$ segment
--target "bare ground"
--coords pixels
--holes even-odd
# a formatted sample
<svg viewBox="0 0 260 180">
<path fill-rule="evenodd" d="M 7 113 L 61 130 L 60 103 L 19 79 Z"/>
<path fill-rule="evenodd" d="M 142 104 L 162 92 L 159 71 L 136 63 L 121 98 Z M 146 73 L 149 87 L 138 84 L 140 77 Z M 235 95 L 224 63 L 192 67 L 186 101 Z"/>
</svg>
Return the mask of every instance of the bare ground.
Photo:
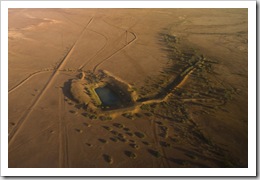
<svg viewBox="0 0 260 180">
<path fill-rule="evenodd" d="M 247 99 L 248 93 L 247 80 L 247 9 L 241 9 L 9 9 L 9 83 L 9 114 L 8 125 L 9 139 L 9 167 L 169 167 L 248 167 L 247 150 L 248 138 Z M 157 92 L 192 63 L 191 58 L 202 56 L 209 62 L 201 68 L 194 69 L 181 85 L 171 91 L 167 101 L 151 102 L 143 106 L 115 114 L 112 119 L 104 121 L 98 113 L 96 120 L 86 115 L 86 110 L 74 101 L 70 93 L 70 82 L 77 77 L 80 71 L 106 71 L 137 89 L 137 94 L 149 97 Z"/>
</svg>

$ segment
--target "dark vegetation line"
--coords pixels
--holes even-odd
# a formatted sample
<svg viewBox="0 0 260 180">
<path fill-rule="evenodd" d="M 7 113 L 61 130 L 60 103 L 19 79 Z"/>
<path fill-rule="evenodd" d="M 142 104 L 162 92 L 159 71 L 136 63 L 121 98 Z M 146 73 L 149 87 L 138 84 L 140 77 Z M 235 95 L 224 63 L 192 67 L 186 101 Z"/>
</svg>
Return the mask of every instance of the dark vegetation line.
<svg viewBox="0 0 260 180">
<path fill-rule="evenodd" d="M 229 93 L 230 89 L 227 88 L 223 82 L 219 84 L 215 84 L 214 77 L 215 74 L 213 70 L 212 64 L 219 64 L 216 61 L 199 56 L 195 50 L 186 48 L 184 51 L 178 48 L 177 39 L 173 36 L 166 34 L 161 34 L 161 41 L 167 54 L 169 59 L 168 66 L 162 71 L 163 75 L 159 80 L 154 80 L 151 77 L 149 81 L 153 83 L 150 88 L 149 89 L 149 84 L 145 84 L 148 88 L 143 97 L 140 97 L 134 105 L 134 107 L 140 106 L 141 110 L 145 111 L 144 115 L 148 117 L 156 117 L 156 118 L 174 122 L 173 128 L 178 134 L 182 141 L 186 141 L 193 150 L 190 152 L 196 151 L 200 152 L 203 151 L 201 157 L 205 159 L 213 158 L 209 159 L 218 167 L 239 167 L 241 166 L 226 149 L 218 144 L 210 137 L 204 134 L 188 112 L 188 106 L 193 105 L 203 107 L 204 112 L 208 111 L 215 112 L 216 106 L 220 108 L 229 100 L 229 97 L 225 97 L 226 93 Z M 207 98 L 213 100 L 214 104 L 211 100 L 207 105 L 203 100 L 202 102 L 190 101 L 187 104 L 183 99 L 189 98 L 193 100 Z M 192 78 L 195 82 L 184 87 L 179 86 L 188 78 Z M 134 113 L 129 112 L 127 113 L 123 113 L 122 116 L 132 119 L 138 116 Z M 161 152 L 167 161 L 177 160 L 167 156 L 162 148 Z M 152 96 L 149 96 L 153 89 L 155 90 L 156 94 Z M 190 89 L 192 85 L 197 87 L 194 89 Z M 191 95 L 188 96 L 183 94 L 187 92 Z M 171 76 L 175 77 L 168 80 Z M 156 84 L 155 89 L 152 86 Z M 167 96 L 168 94 L 172 94 L 172 96 Z M 207 154 L 203 155 L 206 150 Z M 200 94 L 198 96 L 192 94 Z M 126 111 L 131 109 L 123 109 Z M 205 166 L 202 163 L 201 166 Z"/>
<path fill-rule="evenodd" d="M 155 89 L 158 93 L 150 97 L 142 97 L 132 104 L 134 106 L 119 109 L 124 117 L 131 119 L 138 118 L 138 113 L 128 112 L 139 106 L 144 111 L 144 115 L 148 117 L 156 117 L 156 118 L 174 122 L 174 130 L 178 127 L 177 133 L 179 137 L 194 149 L 191 151 L 208 151 L 205 155 L 201 152 L 203 158 L 213 157 L 211 161 L 220 167 L 239 167 L 239 163 L 234 159 L 231 156 L 227 151 L 213 141 L 210 137 L 206 136 L 189 114 L 188 107 L 189 103 L 193 105 L 204 107 L 203 110 L 207 111 L 208 110 L 214 111 L 214 105 L 211 101 L 208 105 L 203 102 L 191 102 L 185 103 L 186 102 L 181 100 L 186 98 L 197 99 L 196 97 L 183 95 L 186 90 L 190 94 L 199 94 L 198 99 L 207 98 L 217 101 L 226 102 L 228 99 L 224 97 L 227 89 L 223 83 L 215 85 L 208 82 L 213 79 L 208 79 L 209 77 L 214 78 L 214 73 L 211 66 L 213 64 L 219 64 L 215 61 L 206 59 L 202 56 L 198 56 L 196 52 L 190 49 L 181 51 L 178 47 L 176 37 L 166 34 L 162 34 L 163 36 L 162 43 L 168 47 L 163 50 L 167 51 L 169 60 L 168 66 L 162 71 L 163 75 L 163 85 L 158 84 L 161 90 Z M 193 79 L 196 88 L 191 90 L 188 83 L 187 85 L 188 89 L 185 90 L 186 86 L 181 88 L 179 87 L 188 77 Z M 83 115 L 92 119 L 97 119 L 98 115 L 91 112 L 87 112 Z M 167 154 L 161 148 L 161 152 L 167 163 L 172 160 L 170 157 L 166 157 Z M 113 118 L 101 118 L 99 114 L 99 120 L 110 120 Z M 153 124 L 154 133 L 157 133 L 154 125 Z M 171 76 L 171 81 L 166 79 Z M 168 94 L 172 94 L 172 96 L 167 96 Z M 225 104 L 220 104 L 217 106 L 221 106 Z M 208 76 L 209 72 L 212 76 Z M 118 113 L 118 109 L 114 111 Z"/>
<path fill-rule="evenodd" d="M 189 32 L 189 34 L 193 34 L 204 35 L 230 35 L 237 36 L 237 34 L 247 34 L 247 32 L 243 31 L 239 32 L 234 33 L 236 34 L 232 33 L 208 33 L 194 32 Z"/>
<path fill-rule="evenodd" d="M 167 34 L 160 33 L 159 36 L 160 40 L 160 44 L 166 48 L 161 49 L 166 52 L 169 60 L 166 67 L 161 71 L 162 75 L 159 79 L 153 77 L 147 78 L 147 82 L 154 83 L 142 87 L 138 90 L 140 95 L 140 96 L 137 102 L 144 103 L 148 101 L 164 101 L 167 96 L 171 93 L 179 99 L 185 98 L 185 99 L 189 98 L 194 99 L 206 97 L 212 99 L 219 100 L 219 104 L 214 106 L 219 106 L 223 105 L 230 99 L 232 94 L 237 93 L 237 89 L 233 87 L 229 88 L 220 80 L 216 76 L 216 74 L 213 70 L 213 64 L 218 64 L 217 60 L 207 59 L 202 55 L 200 55 L 193 49 L 188 47 L 184 49 L 179 49 L 179 40 L 174 36 Z M 188 79 L 186 78 L 191 78 L 199 81 L 194 85 L 198 87 L 192 91 L 188 90 L 188 92 L 180 85 Z M 187 98 L 182 96 L 187 92 Z M 202 88 L 206 90 L 204 91 L 206 92 L 198 90 Z M 215 79 L 210 80 L 209 77 L 213 77 Z M 151 95 L 151 91 L 156 92 Z M 216 84 L 216 81 L 221 84 Z"/>
<path fill-rule="evenodd" d="M 189 73 L 197 67 L 197 65 L 203 61 L 203 59 L 202 59 L 192 64 L 194 65 L 189 66 L 183 71 L 179 74 L 178 74 L 176 78 L 163 89 L 156 95 L 154 97 L 150 98 L 142 98 L 137 100 L 137 102 L 144 102 L 150 100 L 162 100 L 175 88 L 183 82 L 185 78 L 189 75 Z"/>
</svg>

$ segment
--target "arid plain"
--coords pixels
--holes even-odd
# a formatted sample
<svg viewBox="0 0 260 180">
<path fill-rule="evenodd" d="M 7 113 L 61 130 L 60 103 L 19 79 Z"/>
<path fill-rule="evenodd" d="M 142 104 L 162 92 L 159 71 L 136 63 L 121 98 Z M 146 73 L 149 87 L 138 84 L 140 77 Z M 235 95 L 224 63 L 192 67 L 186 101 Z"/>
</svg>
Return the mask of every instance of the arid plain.
<svg viewBox="0 0 260 180">
<path fill-rule="evenodd" d="M 115 168 L 128 167 L 153 168 L 170 167 L 176 168 L 231 167 L 248 167 L 248 67 L 248 20 L 247 9 L 155 9 L 9 9 L 8 16 L 8 135 L 9 142 L 8 149 L 8 167 L 13 168 L 33 167 L 38 168 L 96 168 L 111 167 Z"/>
</svg>

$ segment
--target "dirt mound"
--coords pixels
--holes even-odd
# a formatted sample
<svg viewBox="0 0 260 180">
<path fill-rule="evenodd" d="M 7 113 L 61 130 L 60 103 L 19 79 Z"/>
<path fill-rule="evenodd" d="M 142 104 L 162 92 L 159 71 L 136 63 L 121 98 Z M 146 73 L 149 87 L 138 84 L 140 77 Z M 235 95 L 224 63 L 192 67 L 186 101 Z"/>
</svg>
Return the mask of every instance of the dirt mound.
<svg viewBox="0 0 260 180">
<path fill-rule="evenodd" d="M 71 84 L 70 91 L 73 97 L 78 103 L 83 104 L 88 104 L 90 100 L 90 98 L 86 93 L 85 87 L 83 83 L 85 83 L 81 80 L 72 80 Z"/>
</svg>

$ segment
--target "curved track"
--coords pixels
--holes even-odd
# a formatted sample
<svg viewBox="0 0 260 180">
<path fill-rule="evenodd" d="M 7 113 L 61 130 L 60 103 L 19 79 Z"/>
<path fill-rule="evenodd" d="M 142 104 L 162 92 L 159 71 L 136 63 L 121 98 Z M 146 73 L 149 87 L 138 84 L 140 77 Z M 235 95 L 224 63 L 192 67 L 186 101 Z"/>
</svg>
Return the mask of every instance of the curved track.
<svg viewBox="0 0 260 180">
<path fill-rule="evenodd" d="M 38 95 L 33 101 L 31 105 L 23 113 L 16 124 L 10 132 L 8 136 L 10 152 L 37 137 L 44 133 L 50 129 L 50 127 L 41 131 L 40 133 L 33 137 L 29 138 L 29 140 L 25 142 L 12 146 L 14 141 L 14 140 L 30 115 L 38 104 L 44 97 L 48 89 L 52 86 L 56 79 L 58 74 L 63 69 L 73 52 L 78 43 L 82 38 L 86 30 L 94 32 L 104 37 L 105 43 L 88 61 L 80 66 L 77 70 L 82 70 L 88 63 L 98 56 L 98 54 L 102 52 L 108 45 L 108 37 L 100 33 L 86 28 L 94 21 L 92 17 L 81 32 L 79 36 L 67 53 L 55 69 L 47 70 L 43 70 L 37 71 L 31 74 L 16 85 L 7 91 L 10 94 L 21 87 L 27 82 L 37 75 L 44 73 L 52 73 L 44 86 Z M 69 167 L 68 146 L 67 127 L 63 120 L 64 120 L 63 114 L 64 108 L 64 101 L 62 98 L 62 93 L 58 88 L 59 100 L 59 137 L 60 141 L 59 148 L 59 167 Z M 103 63 L 125 48 L 133 43 L 137 38 L 133 32 L 129 32 L 133 35 L 133 39 L 129 41 L 122 47 L 113 52 L 107 57 L 102 60 L 94 66 L 93 71 L 94 71 Z M 121 35 L 119 38 L 122 39 Z"/>
<path fill-rule="evenodd" d="M 106 61 L 112 57 L 119 52 L 124 49 L 131 44 L 137 39 L 137 37 L 133 32 L 129 32 L 131 33 L 135 36 L 134 37 L 131 41 L 127 42 L 127 44 L 119 49 L 117 50 L 109 56 L 108 57 L 104 59 L 100 62 L 94 66 L 93 71 L 94 73 L 98 66 L 99 66 Z"/>
<path fill-rule="evenodd" d="M 83 36 L 86 29 L 93 20 L 93 18 L 91 18 L 89 22 L 87 24 L 83 29 L 78 38 L 69 50 L 65 57 L 63 59 L 54 71 L 53 73 L 42 90 L 38 96 L 33 102 L 31 105 L 24 113 L 20 118 L 17 123 L 15 127 L 13 128 L 9 134 L 8 138 L 9 142 L 9 146 L 11 145 L 13 141 L 12 141 L 17 133 L 31 113 L 36 105 L 37 105 L 44 95 L 49 87 L 51 86 L 54 81 L 56 76 L 57 76 L 59 70 L 63 68 L 66 62 L 69 58 L 78 42 L 82 37 Z"/>
<path fill-rule="evenodd" d="M 38 71 L 36 72 L 35 72 L 31 74 L 16 85 L 9 90 L 8 89 L 8 93 L 12 93 L 13 92 L 20 87 L 29 80 L 33 77 L 42 73 L 46 73 L 51 71 Z"/>
<path fill-rule="evenodd" d="M 81 70 L 91 61 L 101 52 L 104 50 L 108 43 L 108 38 L 104 35 L 98 32 L 93 30 L 88 30 L 94 32 L 104 37 L 106 41 L 106 43 L 92 56 L 88 61 L 81 65 L 78 69 Z"/>
</svg>

